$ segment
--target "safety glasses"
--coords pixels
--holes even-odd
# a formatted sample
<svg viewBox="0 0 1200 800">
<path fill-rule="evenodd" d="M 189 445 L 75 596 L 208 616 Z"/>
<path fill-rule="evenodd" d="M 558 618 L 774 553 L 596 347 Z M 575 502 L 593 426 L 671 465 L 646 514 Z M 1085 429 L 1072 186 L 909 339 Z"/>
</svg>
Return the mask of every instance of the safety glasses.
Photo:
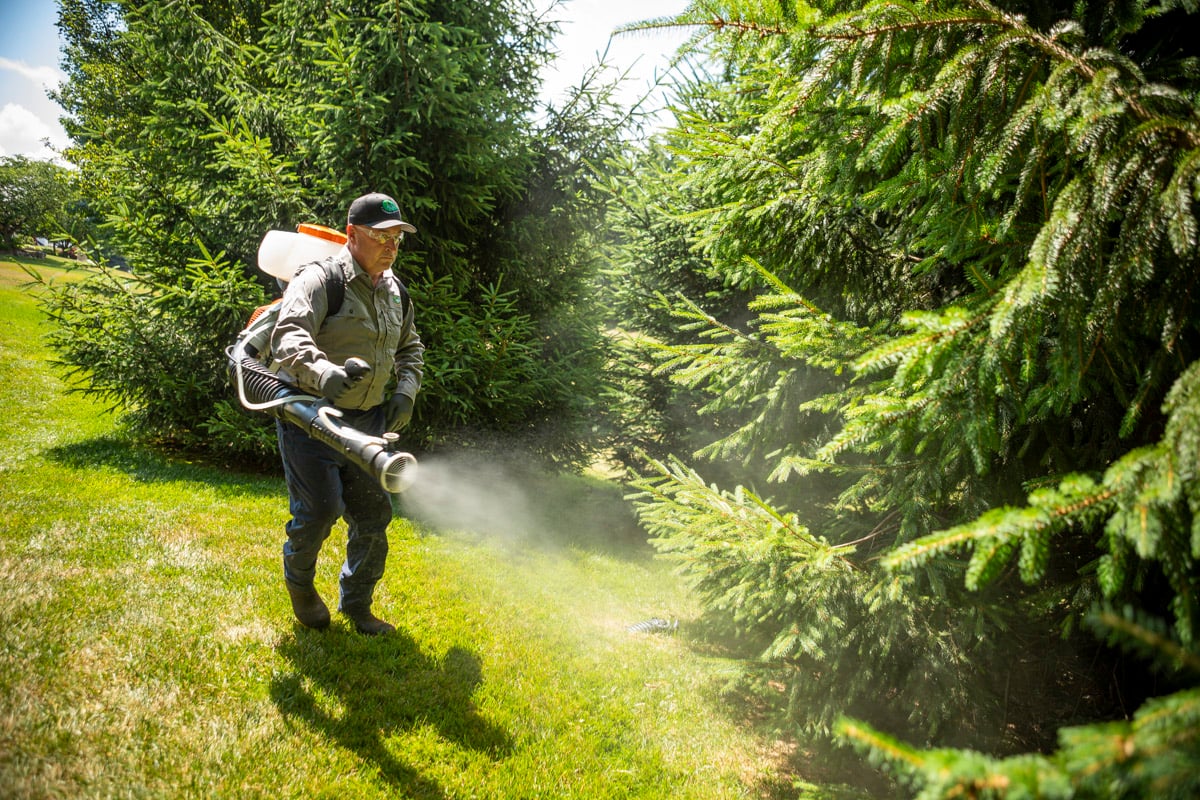
<svg viewBox="0 0 1200 800">
<path fill-rule="evenodd" d="M 393 245 L 398 247 L 404 238 L 404 231 L 392 233 L 386 233 L 371 228 L 360 226 L 355 226 L 369 238 L 377 243 L 385 245 Z"/>
</svg>

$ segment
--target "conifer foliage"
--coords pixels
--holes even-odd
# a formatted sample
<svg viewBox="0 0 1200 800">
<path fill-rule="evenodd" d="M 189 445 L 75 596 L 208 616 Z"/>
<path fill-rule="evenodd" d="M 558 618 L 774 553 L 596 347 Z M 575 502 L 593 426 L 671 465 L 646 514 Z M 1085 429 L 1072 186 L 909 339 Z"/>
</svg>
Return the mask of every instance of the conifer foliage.
<svg viewBox="0 0 1200 800">
<path fill-rule="evenodd" d="M 697 412 L 713 420 L 714 442 L 690 455 L 724 474 L 738 460 L 742 486 L 722 490 L 681 457 L 649 461 L 637 487 L 640 512 L 662 550 L 680 558 L 714 614 L 758 645 L 766 674 L 788 685 L 792 720 L 810 731 L 836 730 L 913 781 L 922 796 L 1193 796 L 1200 760 L 1194 681 L 1200 629 L 1200 386 L 1200 253 L 1195 203 L 1200 194 L 1200 47 L 1186 34 L 1200 19 L 1193 2 L 712 2 L 701 0 L 669 24 L 692 24 L 709 72 L 682 89 L 670 145 L 677 160 L 673 193 L 642 210 L 680 223 L 726 290 L 675 302 L 678 331 L 658 338 L 659 372 L 707 398 Z M 987 712 L 1006 699 L 987 678 L 998 651 L 1016 647 L 1016 630 L 1073 633 L 1082 622 L 1165 669 L 1168 692 L 1122 722 L 1062 727 L 1056 755 L 994 759 L 952 749 L 921 751 L 892 738 L 1006 749 Z M 627 213 L 624 223 L 650 236 L 643 218 Z"/>
<path fill-rule="evenodd" d="M 538 431 L 545 456 L 572 460 L 599 374 L 600 338 L 589 306 L 579 301 L 595 266 L 585 237 L 598 207 L 579 186 L 581 154 L 609 140 L 610 118 L 560 114 L 536 123 L 538 71 L 549 59 L 552 28 L 525 0 L 342 2 L 311 0 L 134 1 L 62 0 L 60 19 L 68 79 L 58 91 L 73 144 L 65 154 L 76 166 L 90 207 L 99 217 L 131 272 L 61 288 L 50 295 L 50 309 L 60 323 L 55 341 L 63 362 L 80 376 L 79 388 L 112 399 L 143 437 L 220 452 L 274 450 L 270 425 L 240 412 L 225 381 L 222 349 L 256 306 L 279 287 L 253 268 L 263 234 L 309 221 L 341 229 L 350 200 L 369 190 L 392 194 L 419 231 L 405 240 L 395 266 L 419 306 L 429 309 L 419 322 L 431 378 L 409 434 L 444 440 L 466 430 Z"/>
</svg>

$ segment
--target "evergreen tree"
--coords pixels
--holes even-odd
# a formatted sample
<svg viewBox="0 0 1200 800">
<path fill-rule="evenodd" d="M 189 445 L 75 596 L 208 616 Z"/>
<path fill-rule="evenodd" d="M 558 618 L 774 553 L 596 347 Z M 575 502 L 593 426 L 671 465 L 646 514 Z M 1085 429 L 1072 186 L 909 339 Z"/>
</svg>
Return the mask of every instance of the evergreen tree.
<svg viewBox="0 0 1200 800">
<path fill-rule="evenodd" d="M 407 239 L 396 266 L 422 312 L 420 329 L 427 346 L 427 383 L 411 433 L 427 446 L 484 430 L 539 437 L 534 445 L 549 458 L 577 461 L 602 357 L 594 310 L 581 300 L 596 263 L 586 241 L 599 205 L 580 188 L 576 157 L 611 140 L 611 120 L 558 117 L 540 127 L 534 125 L 538 70 L 549 58 L 550 27 L 520 0 L 327 4 L 313 0 L 231 0 L 219 3 L 64 0 L 61 17 L 69 79 L 60 92 L 74 146 L 67 152 L 133 273 L 62 289 L 50 297 L 63 361 L 80 373 L 84 389 L 112 398 L 141 435 L 222 452 L 271 450 L 270 426 L 238 412 L 224 381 L 222 349 L 255 306 L 276 288 L 251 267 L 264 232 L 311 221 L 341 229 L 349 200 L 370 189 L 392 194 L 420 231 Z"/>
<path fill-rule="evenodd" d="M 745 462 L 745 486 L 721 490 L 680 459 L 652 461 L 639 485 L 641 513 L 663 550 L 683 559 L 711 609 L 759 645 L 766 675 L 789 686 L 794 721 L 816 731 L 843 712 L 917 740 L 1006 749 L 988 711 L 1006 699 L 987 667 L 1032 631 L 1048 647 L 1055 626 L 1069 632 L 1101 603 L 1130 604 L 1161 626 L 1164 647 L 1195 657 L 1198 580 L 1195 383 L 1198 158 L 1196 43 L 1184 35 L 1197 10 L 1187 2 L 696 3 L 672 24 L 693 24 L 714 68 L 701 89 L 684 97 L 670 141 L 678 159 L 672 189 L 645 210 L 687 224 L 689 241 L 727 286 L 755 292 L 745 325 L 719 301 L 674 304 L 693 339 L 659 346 L 661 372 L 708 396 L 698 413 L 716 417 L 718 438 L 693 457 Z M 1157 775 L 1180 797 L 1193 788 L 1177 766 L 1197 764 L 1194 735 L 1173 736 L 1194 724 L 1194 695 L 1180 674 L 1181 693 L 1155 701 L 1127 729 L 1064 728 L 1063 782 L 1085 788 L 1093 768 L 1121 774 L 1110 748 L 1125 735 L 1157 737 L 1132 796 L 1147 794 Z M 943 781 L 945 761 L 932 757 L 911 769 L 933 796 L 1029 791 L 1027 760 L 1015 759 L 976 781 Z M 839 730 L 887 755 L 894 742 L 847 721 Z M 1119 640 L 1137 639 L 1133 628 L 1117 628 Z"/>
</svg>

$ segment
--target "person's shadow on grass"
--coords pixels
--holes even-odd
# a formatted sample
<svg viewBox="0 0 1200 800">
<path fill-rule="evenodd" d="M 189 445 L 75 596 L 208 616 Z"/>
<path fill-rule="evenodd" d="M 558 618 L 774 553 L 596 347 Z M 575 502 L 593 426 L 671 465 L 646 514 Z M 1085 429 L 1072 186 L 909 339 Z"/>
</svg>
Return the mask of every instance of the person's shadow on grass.
<svg viewBox="0 0 1200 800">
<path fill-rule="evenodd" d="M 423 654 L 413 639 L 401 630 L 382 637 L 366 637 L 336 626 L 318 633 L 299 628 L 275 648 L 295 669 L 278 674 L 271 682 L 271 698 L 286 719 L 302 721 L 331 741 L 351 751 L 377 768 L 382 779 L 414 798 L 444 798 L 446 794 L 439 785 L 403 762 L 387 744 L 388 735 L 428 725 L 436 728 L 440 738 L 499 759 L 512 749 L 509 735 L 477 714 L 471 696 L 483 679 L 477 656 L 456 646 L 439 659 Z"/>
</svg>

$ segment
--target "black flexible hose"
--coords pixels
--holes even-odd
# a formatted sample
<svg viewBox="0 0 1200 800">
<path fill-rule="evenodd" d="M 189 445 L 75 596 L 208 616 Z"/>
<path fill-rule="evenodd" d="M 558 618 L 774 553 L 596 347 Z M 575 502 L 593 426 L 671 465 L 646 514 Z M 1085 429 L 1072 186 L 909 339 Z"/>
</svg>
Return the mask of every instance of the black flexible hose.
<svg viewBox="0 0 1200 800">
<path fill-rule="evenodd" d="M 290 397 L 300 397 L 307 396 L 295 387 L 278 378 L 275 374 L 266 369 L 257 359 L 242 356 L 238 365 L 242 372 L 242 386 L 247 399 L 256 404 L 275 403 Z M 265 409 L 274 416 L 280 416 L 276 408 Z M 236 380 L 234 369 L 231 365 L 231 377 Z"/>
</svg>

